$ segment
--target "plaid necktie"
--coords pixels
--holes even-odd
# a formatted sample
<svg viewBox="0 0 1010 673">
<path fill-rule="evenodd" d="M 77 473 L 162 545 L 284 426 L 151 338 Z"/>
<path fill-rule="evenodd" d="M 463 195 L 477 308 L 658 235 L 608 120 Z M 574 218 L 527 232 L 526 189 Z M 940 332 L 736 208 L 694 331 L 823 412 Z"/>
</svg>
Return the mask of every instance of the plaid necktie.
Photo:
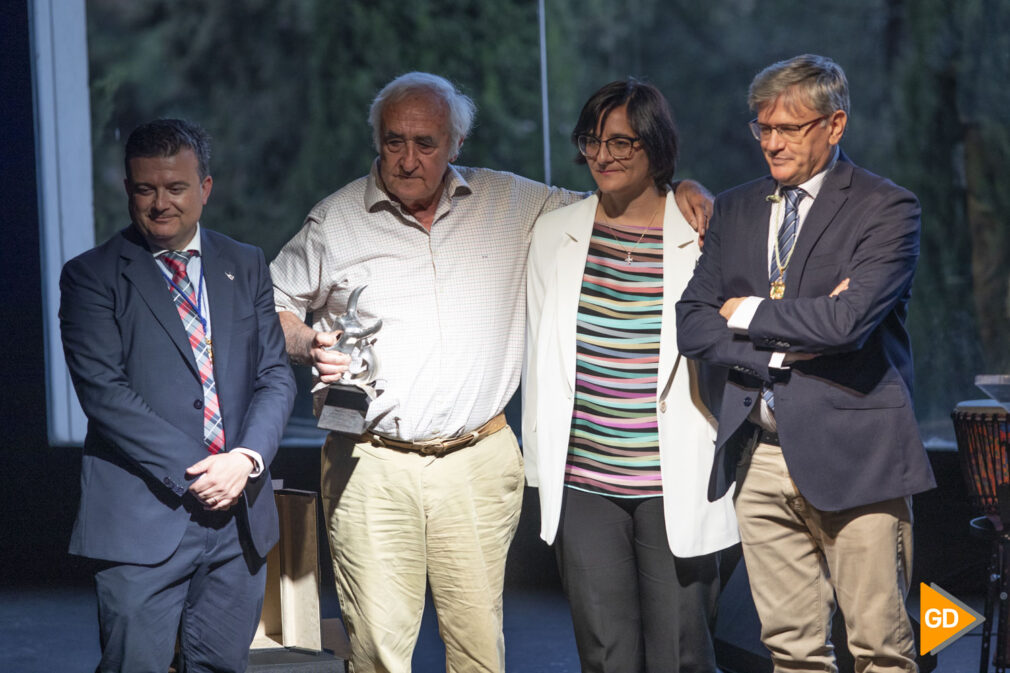
<svg viewBox="0 0 1010 673">
<path fill-rule="evenodd" d="M 204 441 L 208 451 L 214 455 L 224 449 L 225 440 L 214 376 L 211 346 L 205 336 L 205 330 L 197 309 L 199 299 L 187 274 L 187 264 L 191 256 L 198 254 L 194 249 L 187 251 L 169 251 L 159 257 L 172 274 L 170 286 L 173 298 L 189 340 L 199 372 L 203 390 L 204 431 Z"/>
<path fill-rule="evenodd" d="M 779 263 L 786 267 L 796 240 L 798 224 L 798 206 L 801 200 L 806 196 L 806 192 L 799 188 L 786 188 L 781 190 L 786 202 L 784 219 L 777 233 L 777 248 L 773 252 L 770 264 L 769 277 L 770 286 L 780 281 L 784 283 L 787 269 L 785 268 L 779 269 Z M 774 412 L 774 396 L 771 386 L 765 386 L 762 391 L 762 396 L 770 409 Z"/>
</svg>

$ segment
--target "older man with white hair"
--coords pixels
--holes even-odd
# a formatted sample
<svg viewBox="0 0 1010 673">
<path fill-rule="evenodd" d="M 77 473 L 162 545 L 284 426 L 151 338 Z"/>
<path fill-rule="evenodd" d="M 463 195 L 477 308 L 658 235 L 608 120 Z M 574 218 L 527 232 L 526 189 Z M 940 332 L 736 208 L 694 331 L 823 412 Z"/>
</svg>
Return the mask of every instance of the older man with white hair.
<svg viewBox="0 0 1010 673">
<path fill-rule="evenodd" d="M 351 291 L 367 284 L 356 309 L 363 322 L 384 321 L 375 346 L 382 363 L 380 394 L 369 405 L 362 437 L 330 432 L 323 448 L 321 488 L 339 597 L 352 648 L 351 671 L 408 671 L 422 615 L 426 581 L 430 581 L 449 671 L 503 671 L 502 592 L 506 554 L 516 529 L 522 500 L 523 468 L 519 446 L 502 413 L 519 384 L 523 352 L 525 264 L 532 226 L 538 215 L 585 197 L 505 172 L 452 165 L 474 120 L 475 105 L 446 79 L 416 71 L 399 77 L 380 90 L 369 112 L 378 156 L 369 174 L 336 191 L 313 208 L 300 232 L 286 245 L 272 265 L 276 303 L 292 360 L 314 366 L 319 382 L 336 382 L 347 368 L 348 357 L 333 350 L 336 318 L 345 312 Z M 707 194 L 693 184 L 685 190 L 700 219 L 708 205 Z M 315 399 L 317 413 L 326 395 L 321 391 Z"/>
</svg>

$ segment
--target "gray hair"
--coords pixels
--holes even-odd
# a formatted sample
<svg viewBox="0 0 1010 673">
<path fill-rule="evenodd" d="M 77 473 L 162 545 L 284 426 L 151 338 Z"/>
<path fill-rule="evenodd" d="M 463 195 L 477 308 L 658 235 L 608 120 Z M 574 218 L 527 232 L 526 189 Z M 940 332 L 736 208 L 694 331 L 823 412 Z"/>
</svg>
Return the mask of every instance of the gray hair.
<svg viewBox="0 0 1010 673">
<path fill-rule="evenodd" d="M 423 93 L 432 94 L 445 103 L 449 112 L 449 125 L 450 141 L 454 157 L 462 140 L 468 135 L 472 127 L 476 112 L 476 106 L 470 98 L 458 90 L 453 84 L 443 77 L 428 73 L 415 71 L 401 75 L 390 82 L 377 94 L 370 107 L 368 119 L 373 131 L 373 142 L 377 152 L 381 150 L 381 127 L 382 115 L 387 106 L 401 101 L 414 94 Z"/>
<path fill-rule="evenodd" d="M 786 99 L 801 102 L 823 115 L 829 115 L 838 110 L 849 111 L 849 94 L 846 76 L 841 67 L 828 57 L 811 54 L 806 54 L 772 64 L 756 75 L 750 86 L 748 94 L 748 106 L 755 111 L 785 94 Z"/>
</svg>

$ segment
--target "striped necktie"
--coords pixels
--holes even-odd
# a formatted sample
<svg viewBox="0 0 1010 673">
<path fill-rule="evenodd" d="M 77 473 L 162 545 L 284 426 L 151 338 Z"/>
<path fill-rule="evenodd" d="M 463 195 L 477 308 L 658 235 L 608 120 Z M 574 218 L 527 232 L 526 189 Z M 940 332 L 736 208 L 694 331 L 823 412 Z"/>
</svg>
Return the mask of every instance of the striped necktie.
<svg viewBox="0 0 1010 673">
<path fill-rule="evenodd" d="M 772 289 L 771 295 L 772 299 L 780 299 L 784 290 L 784 284 L 788 265 L 796 239 L 799 219 L 798 206 L 801 200 L 806 196 L 806 192 L 800 188 L 790 187 L 782 190 L 786 203 L 784 218 L 778 230 L 776 247 L 771 257 L 769 273 L 769 282 Z M 762 389 L 762 396 L 770 409 L 774 412 L 774 395 L 770 385 Z M 776 285 L 780 288 L 780 293 L 776 294 Z"/>
<path fill-rule="evenodd" d="M 784 188 L 782 192 L 786 202 L 784 218 L 777 232 L 777 243 L 770 262 L 769 275 L 770 285 L 774 287 L 776 283 L 781 283 L 783 288 L 788 264 L 797 235 L 799 214 L 798 207 L 801 200 L 807 195 L 801 188 Z M 782 298 L 773 293 L 771 298 L 775 299 Z"/>
<path fill-rule="evenodd" d="M 187 265 L 190 258 L 198 253 L 194 250 L 186 251 L 169 251 L 159 257 L 171 273 L 170 290 L 190 343 L 198 369 L 203 390 L 203 406 L 204 418 L 203 431 L 206 448 L 210 453 L 217 454 L 225 448 L 225 440 L 214 376 L 213 355 L 210 342 L 206 337 L 204 325 L 200 313 L 199 298 L 187 273 Z"/>
</svg>

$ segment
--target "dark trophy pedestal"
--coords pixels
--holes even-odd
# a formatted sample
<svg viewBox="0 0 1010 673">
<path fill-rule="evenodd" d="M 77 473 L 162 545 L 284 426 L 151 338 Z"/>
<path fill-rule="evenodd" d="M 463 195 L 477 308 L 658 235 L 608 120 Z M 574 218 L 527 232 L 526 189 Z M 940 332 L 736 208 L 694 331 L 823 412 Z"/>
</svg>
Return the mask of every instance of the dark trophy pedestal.
<svg viewBox="0 0 1010 673">
<path fill-rule="evenodd" d="M 359 436 L 365 432 L 365 418 L 371 399 L 367 393 L 358 386 L 342 384 L 331 384 L 328 389 L 326 400 L 318 418 L 317 427 L 348 435 Z"/>
</svg>

